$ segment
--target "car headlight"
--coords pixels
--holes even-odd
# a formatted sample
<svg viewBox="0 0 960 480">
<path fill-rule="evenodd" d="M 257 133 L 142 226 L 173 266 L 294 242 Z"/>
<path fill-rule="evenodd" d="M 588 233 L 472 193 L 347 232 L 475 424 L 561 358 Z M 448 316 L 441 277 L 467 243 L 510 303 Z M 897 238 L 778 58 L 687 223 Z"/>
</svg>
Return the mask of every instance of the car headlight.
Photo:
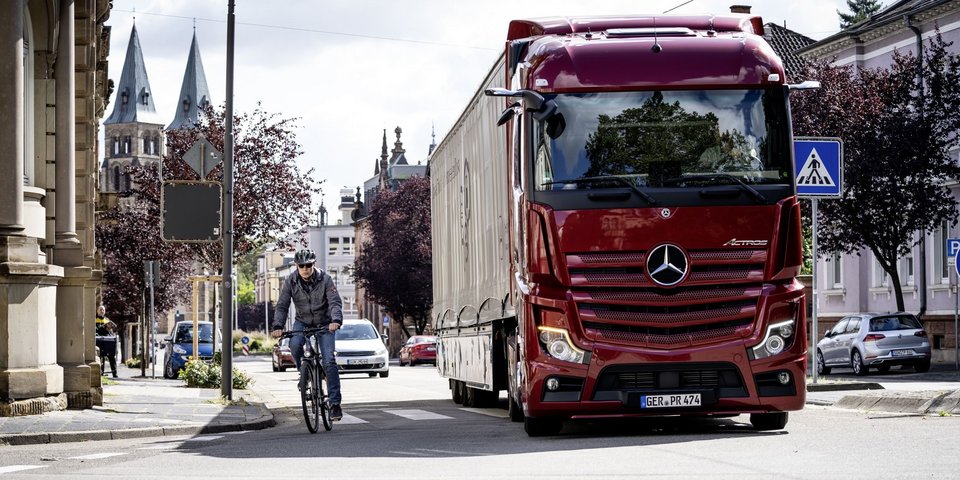
<svg viewBox="0 0 960 480">
<path fill-rule="evenodd" d="M 387 351 L 385 348 L 381 348 L 375 351 L 375 355 L 383 355 L 387 353 Z"/>
<path fill-rule="evenodd" d="M 752 360 L 762 359 L 782 353 L 792 342 L 794 333 L 794 319 L 768 325 L 763 341 L 750 349 Z"/>
<path fill-rule="evenodd" d="M 570 339 L 566 330 L 558 328 L 543 326 L 538 326 L 539 333 L 538 338 L 542 347 L 547 354 L 552 357 L 559 360 L 574 363 L 588 363 L 588 354 L 574 345 Z"/>
<path fill-rule="evenodd" d="M 173 352 L 179 354 L 186 354 L 187 352 L 184 348 L 179 345 L 174 345 L 173 348 Z"/>
</svg>

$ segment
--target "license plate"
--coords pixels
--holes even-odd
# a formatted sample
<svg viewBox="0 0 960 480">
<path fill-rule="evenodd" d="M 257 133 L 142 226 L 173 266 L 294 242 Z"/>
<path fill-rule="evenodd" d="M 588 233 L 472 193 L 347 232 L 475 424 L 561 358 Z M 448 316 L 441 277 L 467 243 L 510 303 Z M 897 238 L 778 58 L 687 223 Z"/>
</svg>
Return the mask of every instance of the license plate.
<svg viewBox="0 0 960 480">
<path fill-rule="evenodd" d="M 640 401 L 641 408 L 667 408 L 690 407 L 701 406 L 701 396 L 698 392 L 693 394 L 654 395 L 642 395 Z"/>
<path fill-rule="evenodd" d="M 359 365 L 366 364 L 370 363 L 370 361 L 366 359 L 348 359 L 346 364 L 353 365 Z"/>
<path fill-rule="evenodd" d="M 891 355 L 895 357 L 904 356 L 909 356 L 914 354 L 914 350 L 905 349 L 903 350 L 893 350 L 891 351 Z"/>
</svg>

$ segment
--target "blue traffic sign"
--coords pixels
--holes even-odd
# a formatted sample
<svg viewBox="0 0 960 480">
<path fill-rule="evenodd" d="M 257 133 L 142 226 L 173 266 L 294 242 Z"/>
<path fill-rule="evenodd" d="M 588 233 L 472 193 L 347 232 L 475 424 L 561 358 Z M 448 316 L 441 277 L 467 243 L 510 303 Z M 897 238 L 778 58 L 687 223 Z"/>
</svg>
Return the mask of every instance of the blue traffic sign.
<svg viewBox="0 0 960 480">
<path fill-rule="evenodd" d="M 960 251 L 958 251 L 955 257 L 955 261 L 954 263 L 958 276 L 959 279 L 960 277 L 960 260 Z"/>
<path fill-rule="evenodd" d="M 960 251 L 960 238 L 948 238 L 946 242 L 947 256 L 950 257 L 955 257 Z"/>
<path fill-rule="evenodd" d="M 834 138 L 822 138 L 798 137 L 794 139 L 795 171 L 798 195 L 805 197 L 839 197 L 842 190 L 842 143 L 840 139 Z"/>
<path fill-rule="evenodd" d="M 250 341 L 249 337 L 245 336 L 244 335 L 241 339 L 241 343 L 245 345 L 249 343 Z"/>
</svg>

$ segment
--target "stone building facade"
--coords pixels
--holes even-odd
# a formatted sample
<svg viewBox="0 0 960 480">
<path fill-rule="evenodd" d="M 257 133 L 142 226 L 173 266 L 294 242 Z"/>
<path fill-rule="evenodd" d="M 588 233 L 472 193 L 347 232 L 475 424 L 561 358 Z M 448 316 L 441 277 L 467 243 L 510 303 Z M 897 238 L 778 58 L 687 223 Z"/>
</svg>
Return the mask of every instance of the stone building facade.
<svg viewBox="0 0 960 480">
<path fill-rule="evenodd" d="M 0 106 L 4 118 L 0 125 L 0 415 L 31 414 L 66 408 L 87 408 L 102 401 L 99 364 L 95 354 L 95 311 L 101 270 L 94 240 L 98 192 L 98 127 L 110 95 L 106 61 L 110 42 L 110 28 L 103 25 L 112 9 L 109 0 L 7 0 L 0 2 Z"/>
</svg>

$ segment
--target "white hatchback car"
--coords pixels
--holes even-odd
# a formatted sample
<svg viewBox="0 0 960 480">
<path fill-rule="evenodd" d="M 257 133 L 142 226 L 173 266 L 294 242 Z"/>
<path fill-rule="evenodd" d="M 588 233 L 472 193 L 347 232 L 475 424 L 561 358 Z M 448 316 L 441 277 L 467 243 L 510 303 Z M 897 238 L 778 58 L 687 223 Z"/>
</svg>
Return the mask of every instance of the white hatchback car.
<svg viewBox="0 0 960 480">
<path fill-rule="evenodd" d="M 371 322 L 365 319 L 345 320 L 341 327 L 336 331 L 336 342 L 335 355 L 340 374 L 353 373 L 366 373 L 372 377 L 376 376 L 389 377 L 389 364 L 388 353 L 383 339 L 378 333 Z"/>
</svg>

